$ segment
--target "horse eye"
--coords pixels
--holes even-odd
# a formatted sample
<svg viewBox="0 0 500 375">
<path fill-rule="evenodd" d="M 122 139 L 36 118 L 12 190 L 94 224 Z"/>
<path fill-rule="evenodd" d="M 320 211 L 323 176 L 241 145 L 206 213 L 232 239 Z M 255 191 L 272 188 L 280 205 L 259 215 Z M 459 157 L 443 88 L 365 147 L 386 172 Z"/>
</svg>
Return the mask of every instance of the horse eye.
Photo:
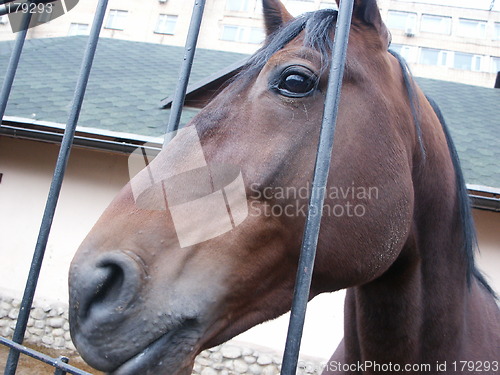
<svg viewBox="0 0 500 375">
<path fill-rule="evenodd" d="M 291 68 L 287 69 L 282 73 L 276 86 L 276 89 L 283 95 L 289 97 L 304 97 L 308 95 L 315 89 L 317 80 L 315 75 L 308 69 L 300 67 L 300 69 L 295 68 Z"/>
</svg>

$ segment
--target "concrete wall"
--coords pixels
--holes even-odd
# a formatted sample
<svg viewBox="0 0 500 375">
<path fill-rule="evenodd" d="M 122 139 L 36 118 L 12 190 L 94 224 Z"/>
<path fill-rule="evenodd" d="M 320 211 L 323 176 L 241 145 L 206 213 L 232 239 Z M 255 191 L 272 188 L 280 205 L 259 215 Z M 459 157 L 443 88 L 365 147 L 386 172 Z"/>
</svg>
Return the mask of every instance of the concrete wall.
<svg viewBox="0 0 500 375">
<path fill-rule="evenodd" d="M 480 250 L 477 259 L 480 268 L 483 272 L 493 288 L 500 294 L 500 212 L 495 212 L 479 210 L 474 210 L 474 217 L 479 243 L 479 248 Z"/>
<path fill-rule="evenodd" d="M 58 329 L 55 336 L 46 335 L 45 341 L 62 343 L 66 333 L 55 327 L 51 327 L 53 317 L 65 316 L 59 307 L 67 305 L 67 275 L 69 263 L 78 246 L 107 205 L 123 185 L 128 181 L 127 156 L 89 149 L 73 148 L 49 242 L 36 296 L 37 305 L 45 314 L 44 323 L 36 323 L 41 327 Z M 17 306 L 23 291 L 59 146 L 53 144 L 0 137 L 0 171 L 3 175 L 0 184 L 0 296 Z M 343 336 L 343 292 L 318 296 L 309 305 L 301 354 L 327 360 Z M 478 230 L 481 253 L 479 260 L 481 266 L 489 275 L 493 285 L 500 292 L 500 213 L 475 210 L 474 214 Z M 288 321 L 288 315 L 256 327 L 237 337 L 237 341 L 247 343 L 248 348 L 259 345 L 281 352 L 284 346 Z M 5 312 L 0 311 L 0 319 L 13 319 L 14 314 L 4 308 Z M 7 332 L 6 328 L 14 324 L 10 321 L 0 326 Z M 34 330 L 37 317 L 32 322 Z M 67 348 L 71 345 L 64 341 Z M 35 313 L 42 316 L 42 311 Z"/>
<path fill-rule="evenodd" d="M 18 295 L 23 290 L 37 237 L 59 147 L 59 145 L 0 137 L 0 171 L 3 175 L 0 185 L 0 289 L 13 291 Z M 102 212 L 121 187 L 128 181 L 127 156 L 75 148 L 72 152 L 51 232 L 47 248 L 36 297 L 56 302 L 67 302 L 67 276 L 69 264 L 77 248 Z"/>
</svg>

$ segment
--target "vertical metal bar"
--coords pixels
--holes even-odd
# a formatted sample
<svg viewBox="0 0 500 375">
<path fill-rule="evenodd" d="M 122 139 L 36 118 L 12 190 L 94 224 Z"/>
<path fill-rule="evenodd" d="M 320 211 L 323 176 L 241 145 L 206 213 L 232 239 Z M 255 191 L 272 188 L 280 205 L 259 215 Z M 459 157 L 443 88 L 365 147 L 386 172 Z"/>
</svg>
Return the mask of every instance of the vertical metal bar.
<svg viewBox="0 0 500 375">
<path fill-rule="evenodd" d="M 10 57 L 9 63 L 5 77 L 0 94 L 0 126 L 1 126 L 4 115 L 17 69 L 27 33 L 29 24 L 31 20 L 31 13 L 27 12 L 24 15 L 21 22 L 20 29 L 16 38 L 14 45 L 13 50 Z"/>
<path fill-rule="evenodd" d="M 96 11 L 86 50 L 83 59 L 80 72 L 76 86 L 70 113 L 64 134 L 46 204 L 38 237 L 20 309 L 13 337 L 13 342 L 22 343 L 24 336 L 43 259 L 61 187 L 69 156 L 74 135 L 90 73 L 97 46 L 99 36 L 107 6 L 108 0 L 99 0 Z M 11 348 L 5 370 L 5 375 L 14 375 L 16 370 L 19 357 L 19 352 Z"/>
<path fill-rule="evenodd" d="M 195 0 L 194 6 L 187 37 L 186 42 L 183 62 L 180 70 L 179 77 L 171 107 L 170 114 L 165 136 L 164 146 L 169 142 L 172 137 L 174 132 L 178 130 L 181 115 L 192 66 L 202 19 L 205 4 L 205 0 Z"/>
<path fill-rule="evenodd" d="M 66 375 L 67 373 L 67 372 L 59 368 L 56 368 L 54 372 L 54 375 Z M 69 362 L 69 358 L 62 356 L 61 356 L 57 359 L 60 361 L 67 364 Z"/>
<path fill-rule="evenodd" d="M 296 371 L 308 299 L 309 295 L 322 215 L 322 210 L 330 166 L 341 89 L 349 34 L 353 8 L 353 0 L 340 0 L 339 13 L 335 29 L 335 33 L 328 87 L 324 105 L 324 110 L 313 176 L 312 190 L 302 243 L 301 252 L 297 273 L 294 295 L 281 373 L 283 375 L 295 375 Z"/>
</svg>

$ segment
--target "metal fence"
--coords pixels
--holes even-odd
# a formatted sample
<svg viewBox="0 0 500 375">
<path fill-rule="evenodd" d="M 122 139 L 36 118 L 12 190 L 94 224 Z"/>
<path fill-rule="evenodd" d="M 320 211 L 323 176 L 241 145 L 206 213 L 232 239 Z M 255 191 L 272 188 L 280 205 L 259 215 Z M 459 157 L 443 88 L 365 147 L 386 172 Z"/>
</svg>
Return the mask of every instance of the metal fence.
<svg viewBox="0 0 500 375">
<path fill-rule="evenodd" d="M 323 122 L 321 127 L 312 185 L 312 193 L 302 243 L 290 320 L 281 371 L 281 375 L 293 375 L 296 371 L 301 340 L 321 221 L 320 209 L 323 205 L 333 144 L 348 39 L 353 7 L 353 0 L 341 0 L 335 34 L 332 56 L 330 75 L 324 108 Z M 69 365 L 67 357 L 52 358 L 22 345 L 50 231 L 75 132 L 101 29 L 106 11 L 108 0 L 99 0 L 77 82 L 70 112 L 66 126 L 46 204 L 34 253 L 12 340 L 0 337 L 0 344 L 11 348 L 5 369 L 4 375 L 15 375 L 20 354 L 24 354 L 55 367 L 55 375 L 63 374 L 90 375 L 89 373 Z M 194 56 L 205 4 L 205 0 L 195 0 L 191 21 L 186 42 L 184 59 L 180 71 L 179 81 L 175 92 L 167 128 L 167 137 L 178 128 Z M 0 118 L 3 118 L 31 19 L 31 12 L 26 12 L 22 18 L 0 94 Z M 0 15 L 20 10 L 19 0 L 6 0 L 0 6 Z M 28 4 L 50 3 L 55 1 L 27 0 Z"/>
</svg>

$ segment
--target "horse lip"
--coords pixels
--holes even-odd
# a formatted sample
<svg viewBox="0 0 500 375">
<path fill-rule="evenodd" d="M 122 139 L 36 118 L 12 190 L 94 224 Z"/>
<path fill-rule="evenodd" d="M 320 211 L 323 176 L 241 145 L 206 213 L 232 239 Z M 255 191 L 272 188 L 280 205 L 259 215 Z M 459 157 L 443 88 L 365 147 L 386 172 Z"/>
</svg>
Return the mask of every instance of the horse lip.
<svg viewBox="0 0 500 375">
<path fill-rule="evenodd" d="M 158 369 L 167 368 L 171 371 L 173 366 L 181 367 L 180 372 L 174 373 L 179 375 L 190 374 L 192 365 L 194 361 L 194 356 L 193 354 L 191 363 L 186 364 L 186 361 L 195 350 L 194 344 L 189 347 L 183 353 L 183 357 L 179 359 L 165 358 L 174 345 L 174 350 L 178 343 L 172 343 L 171 339 L 181 332 L 190 329 L 191 324 L 186 322 L 176 328 L 168 331 L 151 342 L 139 352 L 126 360 L 115 369 L 107 374 L 112 375 L 131 375 L 142 374 L 146 375 L 151 373 L 158 374 Z"/>
<path fill-rule="evenodd" d="M 157 339 L 149 344 L 143 349 L 138 353 L 121 364 L 113 371 L 108 375 L 121 375 L 145 373 L 143 372 L 148 370 L 147 369 L 148 362 L 154 365 L 155 363 L 149 358 L 162 349 L 172 332 L 170 332 L 161 336 Z"/>
</svg>

